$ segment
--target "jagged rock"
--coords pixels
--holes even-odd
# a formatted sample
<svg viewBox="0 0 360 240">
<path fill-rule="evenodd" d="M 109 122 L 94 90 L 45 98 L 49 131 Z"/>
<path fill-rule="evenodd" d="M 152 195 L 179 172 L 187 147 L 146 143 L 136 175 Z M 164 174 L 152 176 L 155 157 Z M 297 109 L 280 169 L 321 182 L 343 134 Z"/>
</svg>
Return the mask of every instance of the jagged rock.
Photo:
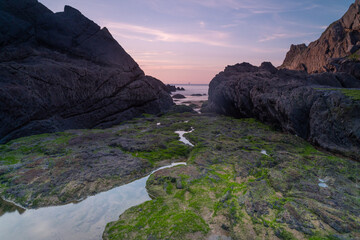
<svg viewBox="0 0 360 240">
<path fill-rule="evenodd" d="M 331 63 L 338 58 L 353 58 L 357 55 L 357 61 L 360 60 L 358 55 L 360 46 L 360 0 L 356 0 L 354 4 L 351 5 L 349 9 L 341 19 L 331 24 L 325 31 L 319 39 L 311 43 L 307 46 L 304 44 L 296 45 L 292 45 L 281 67 L 282 68 L 286 68 L 294 70 L 304 70 L 310 73 L 330 71 L 336 70 L 342 72 L 347 72 L 352 74 L 351 70 L 348 71 L 348 67 L 341 68 L 337 68 Z M 359 77 L 359 74 L 353 76 Z"/>
<path fill-rule="evenodd" d="M 64 12 L 56 13 L 52 12 L 36 0 L 0 0 L 0 142 L 5 142 L 18 137 L 40 133 L 60 131 L 73 128 L 102 128 L 111 126 L 144 113 L 154 113 L 164 112 L 172 106 L 173 102 L 166 90 L 165 85 L 156 79 L 145 75 L 138 65 L 114 39 L 106 28 L 101 28 L 72 7 L 65 6 Z"/>
<path fill-rule="evenodd" d="M 176 88 L 174 85 L 171 85 L 167 84 L 166 87 L 168 93 L 175 92 L 176 92 L 177 89 Z"/>
<path fill-rule="evenodd" d="M 326 149 L 360 159 L 360 102 L 344 95 L 342 91 L 347 87 L 360 88 L 360 80 L 345 73 L 323 73 L 310 75 L 303 71 L 296 71 L 284 69 L 278 70 L 269 63 L 263 63 L 259 68 L 246 63 L 242 63 L 233 66 L 229 66 L 212 80 L 209 87 L 209 102 L 204 112 L 212 111 L 222 114 L 238 117 L 254 117 L 277 128 L 299 136 L 313 143 Z"/>
<path fill-rule="evenodd" d="M 328 68 L 330 71 L 337 72 L 343 72 L 348 73 L 352 75 L 358 79 L 360 79 L 360 61 L 355 61 L 351 59 L 347 58 L 340 58 L 338 59 L 334 59 L 329 63 Z M 359 53 L 355 56 L 358 56 L 360 59 L 360 50 Z"/>
</svg>

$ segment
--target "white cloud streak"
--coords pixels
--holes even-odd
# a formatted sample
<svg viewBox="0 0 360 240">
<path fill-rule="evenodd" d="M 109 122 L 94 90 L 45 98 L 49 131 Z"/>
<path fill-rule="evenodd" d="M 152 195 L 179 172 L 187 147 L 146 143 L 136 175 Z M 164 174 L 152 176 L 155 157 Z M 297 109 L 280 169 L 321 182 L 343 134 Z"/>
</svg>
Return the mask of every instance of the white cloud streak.
<svg viewBox="0 0 360 240">
<path fill-rule="evenodd" d="M 225 47 L 235 47 L 228 43 L 230 37 L 229 33 L 217 31 L 205 30 L 200 33 L 193 34 L 187 33 L 172 33 L 157 29 L 148 27 L 130 24 L 118 22 L 105 22 L 104 25 L 108 27 L 114 35 L 120 36 L 126 38 L 132 39 L 136 39 L 151 42 L 157 41 L 164 42 L 171 42 L 192 43 L 196 43 L 208 45 L 212 46 Z"/>
<path fill-rule="evenodd" d="M 264 37 L 257 41 L 260 42 L 265 42 L 274 40 L 283 39 L 295 38 L 309 36 L 316 34 L 314 33 L 275 33 Z"/>
<path fill-rule="evenodd" d="M 186 0 L 194 2 L 199 5 L 210 8 L 224 8 L 224 7 L 236 10 L 246 10 L 249 15 L 256 14 L 268 14 L 266 13 L 274 14 L 284 12 L 289 12 L 296 11 L 307 10 L 314 9 L 320 6 L 315 4 L 310 4 L 306 1 L 300 2 L 290 2 L 292 1 L 287 2 L 277 3 L 273 1 L 263 0 L 253 1 L 255 0 L 224 0 L 220 1 L 216 0 Z"/>
</svg>

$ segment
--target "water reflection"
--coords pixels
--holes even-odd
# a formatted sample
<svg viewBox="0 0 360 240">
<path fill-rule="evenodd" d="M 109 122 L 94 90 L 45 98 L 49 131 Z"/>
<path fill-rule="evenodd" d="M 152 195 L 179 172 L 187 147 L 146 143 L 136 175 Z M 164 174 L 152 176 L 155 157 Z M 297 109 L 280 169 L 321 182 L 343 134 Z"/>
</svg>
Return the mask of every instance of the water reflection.
<svg viewBox="0 0 360 240">
<path fill-rule="evenodd" d="M 97 240 L 102 239 L 102 234 L 105 227 L 108 222 L 117 220 L 120 214 L 130 207 L 140 204 L 146 201 L 151 200 L 145 188 L 147 180 L 148 176 L 128 184 L 113 189 L 109 191 L 92 196 L 79 203 L 60 206 L 37 209 L 25 210 L 1 200 L 3 214 L 0 218 L 0 239 L 8 240 L 21 240 L 25 239 L 32 240 L 79 240 L 77 239 Z M 185 163 L 178 163 L 165 167 L 169 167 Z"/>
<path fill-rule="evenodd" d="M 3 199 L 0 198 L 0 217 L 7 213 L 9 213 L 17 211 L 19 215 L 25 212 L 25 209 L 3 200 Z"/>
</svg>

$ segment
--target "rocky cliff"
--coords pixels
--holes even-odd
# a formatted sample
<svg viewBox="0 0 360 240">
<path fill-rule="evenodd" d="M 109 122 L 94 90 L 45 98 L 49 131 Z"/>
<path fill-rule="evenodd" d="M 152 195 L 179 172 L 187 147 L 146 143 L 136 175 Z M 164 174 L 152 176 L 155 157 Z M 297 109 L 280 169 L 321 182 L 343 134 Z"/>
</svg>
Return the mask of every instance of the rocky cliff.
<svg viewBox="0 0 360 240">
<path fill-rule="evenodd" d="M 360 159 L 360 88 L 360 81 L 347 73 L 324 73 L 310 75 L 303 71 L 297 71 L 284 69 L 278 70 L 269 63 L 263 63 L 259 68 L 246 63 L 242 63 L 233 66 L 229 66 L 212 80 L 209 87 L 209 104 L 205 110 L 237 117 L 247 117 L 256 118 L 277 128 L 290 133 L 295 134 L 322 148 Z"/>
<path fill-rule="evenodd" d="M 18 137 L 40 133 L 60 131 L 73 128 L 102 128 L 111 126 L 144 113 L 156 113 L 163 112 L 170 108 L 173 103 L 163 83 L 156 79 L 145 75 L 138 65 L 115 40 L 106 28 L 101 28 L 72 7 L 65 6 L 64 12 L 54 13 L 48 9 L 36 0 L 0 0 L 0 142 L 5 142 Z"/>
<path fill-rule="evenodd" d="M 331 24 L 325 31 L 318 40 L 311 43 L 307 46 L 304 44 L 296 45 L 292 45 L 281 67 L 296 70 L 304 70 L 310 73 L 330 71 L 341 72 L 347 72 L 355 76 L 360 79 L 360 63 L 358 62 L 360 58 L 360 0 L 356 0 L 354 4 L 351 5 L 349 9 L 341 19 Z"/>
<path fill-rule="evenodd" d="M 253 117 L 284 131 L 297 135 L 322 148 L 358 159 L 360 159 L 360 66 L 359 58 L 360 50 L 360 0 L 356 0 L 342 18 L 329 26 L 319 39 L 308 46 L 304 44 L 298 45 L 292 45 L 281 67 L 276 68 L 270 63 L 263 63 L 259 68 L 246 63 L 229 66 L 212 80 L 209 87 L 209 104 L 203 107 L 203 111 L 212 111 L 223 114 L 238 117 Z"/>
</svg>

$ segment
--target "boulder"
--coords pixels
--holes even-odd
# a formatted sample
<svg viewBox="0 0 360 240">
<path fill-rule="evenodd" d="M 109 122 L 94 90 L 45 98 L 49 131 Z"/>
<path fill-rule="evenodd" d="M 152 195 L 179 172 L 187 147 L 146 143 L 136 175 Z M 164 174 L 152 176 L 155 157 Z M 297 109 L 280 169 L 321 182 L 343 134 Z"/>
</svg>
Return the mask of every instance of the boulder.
<svg viewBox="0 0 360 240">
<path fill-rule="evenodd" d="M 263 63 L 259 68 L 246 63 L 229 66 L 212 80 L 209 86 L 209 104 L 201 111 L 206 112 L 210 111 L 240 118 L 247 117 L 256 118 L 277 128 L 290 133 L 295 134 L 322 148 L 358 159 L 360 159 L 360 101 L 353 97 L 354 93 L 360 97 L 360 81 L 347 73 L 329 73 L 309 74 L 303 71 L 297 71 L 284 69 L 278 70 L 269 63 Z M 345 87 L 359 88 L 349 90 Z"/>
<path fill-rule="evenodd" d="M 174 99 L 182 99 L 186 98 L 184 95 L 180 94 L 176 94 L 171 97 Z"/>
<path fill-rule="evenodd" d="M 117 42 L 106 28 L 101 28 L 83 15 L 77 10 L 69 6 L 65 6 L 64 12 L 54 13 L 36 0 L 0 0 L 0 144 L 15 138 L 39 133 L 60 131 L 77 128 L 105 128 L 145 113 L 155 114 L 167 111 L 174 104 L 163 83 L 155 78 L 145 75 L 138 65 Z"/>
</svg>

